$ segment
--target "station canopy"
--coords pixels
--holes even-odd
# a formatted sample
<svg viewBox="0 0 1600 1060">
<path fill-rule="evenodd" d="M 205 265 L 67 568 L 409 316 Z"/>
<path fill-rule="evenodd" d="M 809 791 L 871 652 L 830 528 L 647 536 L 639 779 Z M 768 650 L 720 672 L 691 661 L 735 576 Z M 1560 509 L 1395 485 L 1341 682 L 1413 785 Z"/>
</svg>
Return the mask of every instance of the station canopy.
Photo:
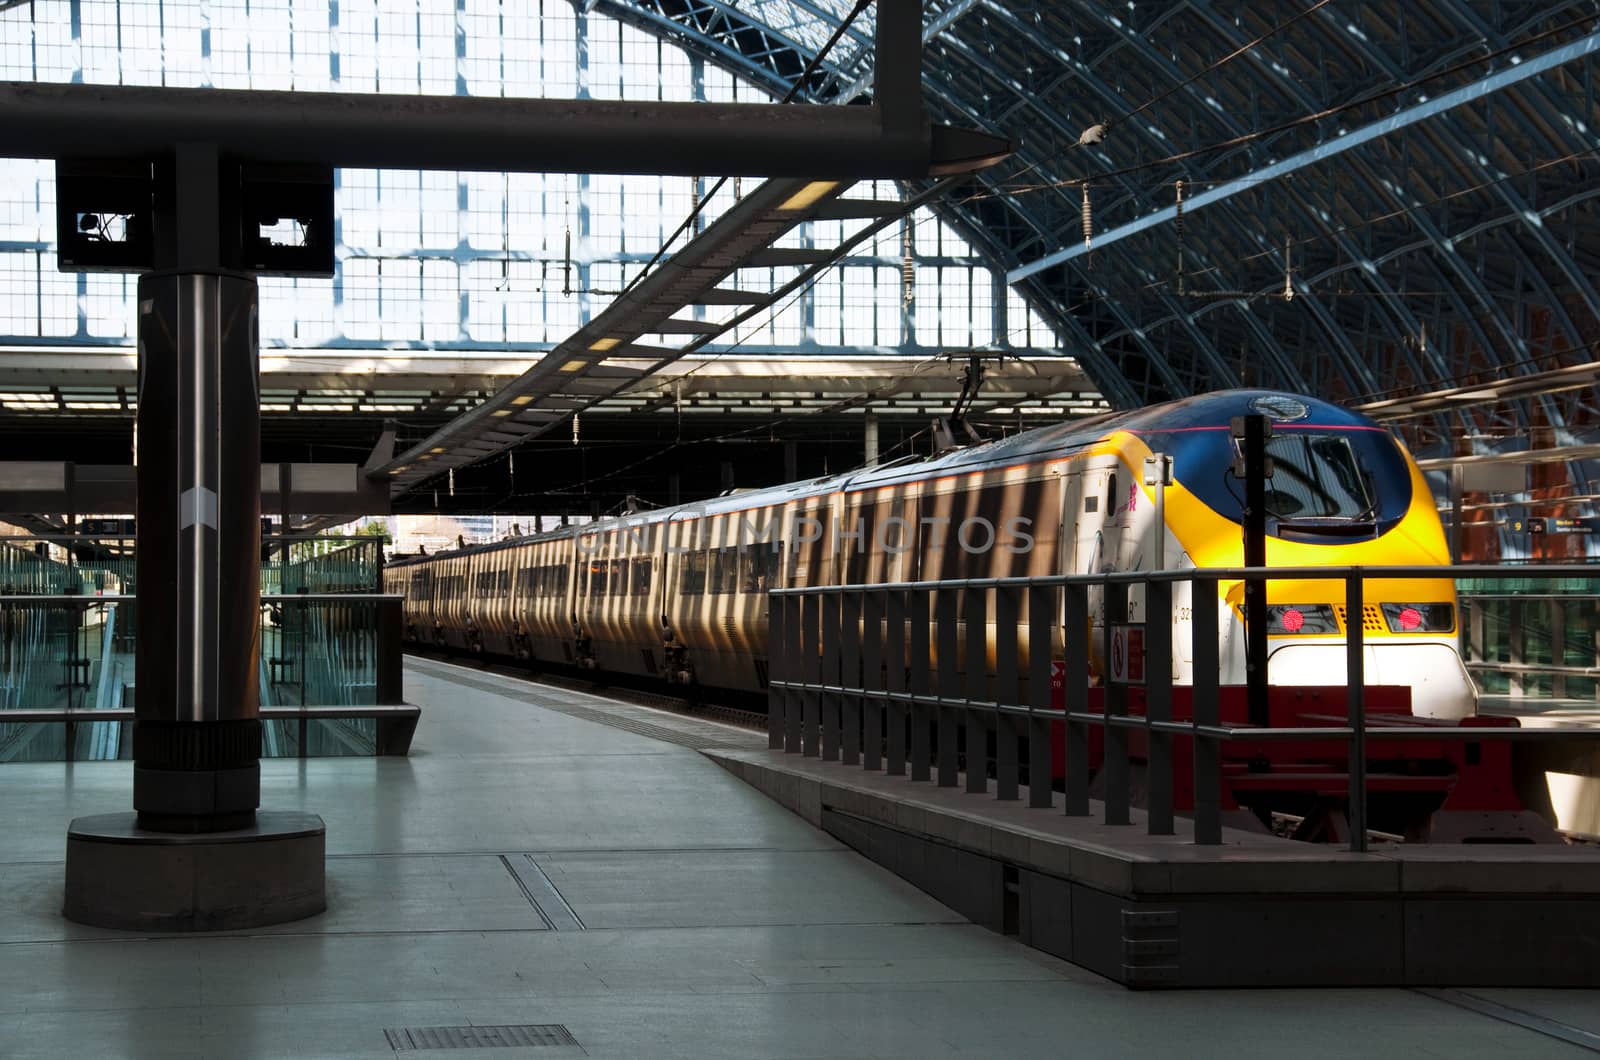
<svg viewBox="0 0 1600 1060">
<path fill-rule="evenodd" d="M 932 120 L 1009 136 L 1018 148 L 1004 163 L 946 187 L 695 356 L 726 364 L 885 357 L 884 383 L 933 358 L 974 349 L 1015 352 L 1048 377 L 1050 357 L 1060 361 L 1057 394 L 1126 407 L 1247 383 L 1317 393 L 1394 421 L 1422 456 L 1568 448 L 1569 493 L 1590 496 L 1597 422 L 1595 356 L 1600 344 L 1600 100 L 1600 21 L 1590 0 L 1300 0 L 1296 4 L 1114 3 L 1101 0 L 926 0 L 923 91 Z M 0 10 L 0 78 L 249 88 L 637 99 L 751 100 L 843 105 L 871 98 L 875 8 L 840 0 L 439 0 L 363 0 L 337 6 L 288 0 L 197 6 L 176 0 L 40 0 Z M 673 178 L 341 170 L 339 257 L 335 281 L 263 280 L 263 337 L 268 416 L 322 406 L 356 415 L 416 414 L 433 426 L 474 407 L 506 377 L 488 364 L 534 361 L 600 314 L 638 277 L 698 199 L 711 195 L 689 237 L 729 209 L 758 182 Z M 0 201 L 0 357 L 6 410 L 126 416 L 129 394 L 91 372 L 43 382 L 38 358 L 126 356 L 132 324 L 129 277 L 56 275 L 49 163 L 11 162 Z M 844 243 L 862 218 L 814 218 L 777 244 L 798 249 Z M 606 397 L 611 409 L 666 408 L 664 377 Z M 850 194 L 880 202 L 928 193 L 929 184 L 874 182 Z M 753 287 L 776 293 L 799 267 L 773 266 Z M 432 362 L 462 385 L 418 380 L 416 366 Z M 346 368 L 366 383 L 335 387 Z"/>
</svg>

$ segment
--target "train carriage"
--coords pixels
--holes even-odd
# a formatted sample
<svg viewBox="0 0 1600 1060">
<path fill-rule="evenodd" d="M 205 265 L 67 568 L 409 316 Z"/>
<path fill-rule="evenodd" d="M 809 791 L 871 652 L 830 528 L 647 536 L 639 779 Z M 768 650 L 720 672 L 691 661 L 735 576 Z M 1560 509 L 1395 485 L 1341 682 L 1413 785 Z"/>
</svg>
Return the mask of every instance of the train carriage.
<svg viewBox="0 0 1600 1060">
<path fill-rule="evenodd" d="M 1365 418 L 1314 398 L 1264 391 L 1233 391 L 1025 432 L 999 441 L 818 480 L 756 490 L 455 553 L 394 561 L 385 572 L 391 591 L 433 590 L 431 606 L 408 602 L 408 632 L 418 640 L 703 687 L 759 693 L 766 683 L 766 593 L 773 587 L 1241 566 L 1243 486 L 1231 473 L 1238 450 L 1229 425 L 1237 415 L 1265 413 L 1276 430 L 1268 449 L 1278 468 L 1268 487 L 1268 566 L 1447 565 L 1448 555 L 1432 496 L 1414 461 L 1385 430 Z M 1344 629 L 1350 620 L 1363 623 L 1370 681 L 1410 686 L 1416 713 L 1453 719 L 1473 712 L 1474 690 L 1458 655 L 1454 584 L 1443 570 L 1440 578 L 1368 581 L 1364 615 L 1344 615 L 1342 580 L 1268 583 L 1270 680 L 1282 684 L 1338 684 L 1344 681 Z M 1214 601 L 1193 601 L 1187 584 L 1176 585 L 1170 616 L 1145 615 L 1142 589 L 1130 592 L 1129 620 L 1171 622 L 1174 681 L 1192 681 L 1192 608 L 1217 607 L 1223 683 L 1243 683 L 1243 584 L 1229 581 Z M 1143 467 L 1154 452 L 1173 458 L 1161 522 Z M 1091 591 L 1091 627 L 1071 634 L 1089 639 L 1094 672 L 1101 671 L 1103 601 Z M 991 590 L 983 603 L 988 636 L 996 610 Z"/>
</svg>

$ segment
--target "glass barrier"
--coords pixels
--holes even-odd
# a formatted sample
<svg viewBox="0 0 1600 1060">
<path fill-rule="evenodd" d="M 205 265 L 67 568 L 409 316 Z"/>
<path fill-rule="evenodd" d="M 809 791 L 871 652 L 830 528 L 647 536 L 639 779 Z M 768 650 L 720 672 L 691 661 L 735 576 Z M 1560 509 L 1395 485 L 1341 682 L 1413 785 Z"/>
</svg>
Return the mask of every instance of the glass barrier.
<svg viewBox="0 0 1600 1060">
<path fill-rule="evenodd" d="M 65 726 L 5 722 L 6 711 L 47 710 L 91 710 L 121 707 L 132 676 L 132 656 L 119 651 L 119 628 L 127 617 L 120 600 L 66 595 L 32 596 L 8 594 L 0 597 L 0 762 L 61 760 L 67 756 Z M 125 722 L 109 721 L 77 727 L 75 750 L 83 758 L 116 759 L 132 754 Z"/>
<path fill-rule="evenodd" d="M 370 598 L 343 599 L 337 594 L 263 596 L 261 706 L 356 706 L 377 704 L 378 600 Z M 300 740 L 305 739 L 307 756 L 373 755 L 376 747 L 376 722 L 371 719 L 318 719 L 304 728 L 295 721 L 268 721 L 264 726 L 264 755 L 294 757 L 301 755 Z"/>
<path fill-rule="evenodd" d="M 370 536 L 318 537 L 306 539 L 270 538 L 263 544 L 262 593 L 374 593 L 381 592 L 382 538 Z"/>
<path fill-rule="evenodd" d="M 1485 697 L 1495 706 L 1504 706 L 1518 713 L 1600 709 L 1600 574 L 1595 577 L 1523 578 L 1501 580 L 1459 579 L 1462 655 Z"/>
<path fill-rule="evenodd" d="M 5 721 L 6 711 L 70 711 L 129 708 L 135 703 L 137 626 L 134 559 L 130 540 L 62 536 L 49 539 L 8 539 L 0 543 L 0 762 L 130 759 L 132 722 L 118 718 L 99 721 Z M 380 654 L 399 652 L 397 613 L 390 632 L 393 645 L 380 645 L 384 608 L 397 610 L 398 601 L 374 594 L 381 577 L 381 540 L 375 537 L 269 540 L 266 549 L 278 554 L 262 564 L 263 587 L 292 586 L 291 593 L 262 593 L 259 687 L 261 707 L 357 707 L 378 705 Z M 371 718 L 265 720 L 263 757 L 374 755 L 378 749 L 378 722 Z"/>
</svg>

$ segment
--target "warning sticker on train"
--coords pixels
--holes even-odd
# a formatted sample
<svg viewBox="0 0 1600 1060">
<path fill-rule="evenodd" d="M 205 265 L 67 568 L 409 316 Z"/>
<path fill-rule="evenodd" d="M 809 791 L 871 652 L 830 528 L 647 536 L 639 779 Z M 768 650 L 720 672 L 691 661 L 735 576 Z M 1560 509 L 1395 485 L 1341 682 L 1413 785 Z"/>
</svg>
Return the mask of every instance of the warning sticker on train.
<svg viewBox="0 0 1600 1060">
<path fill-rule="evenodd" d="M 1110 671 L 1112 681 L 1124 684 L 1143 684 L 1145 679 L 1144 669 L 1145 657 L 1144 628 L 1142 624 L 1132 625 L 1115 625 L 1112 629 Z"/>
</svg>

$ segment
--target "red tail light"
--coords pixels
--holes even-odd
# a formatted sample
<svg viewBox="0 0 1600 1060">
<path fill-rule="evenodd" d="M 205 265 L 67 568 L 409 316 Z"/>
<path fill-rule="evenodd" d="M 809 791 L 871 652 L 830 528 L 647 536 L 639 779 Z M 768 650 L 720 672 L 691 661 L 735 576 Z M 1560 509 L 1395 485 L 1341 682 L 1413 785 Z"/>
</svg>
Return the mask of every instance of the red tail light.
<svg viewBox="0 0 1600 1060">
<path fill-rule="evenodd" d="M 1385 603 L 1380 606 L 1391 633 L 1449 633 L 1455 630 L 1454 606 L 1448 603 Z"/>
</svg>

